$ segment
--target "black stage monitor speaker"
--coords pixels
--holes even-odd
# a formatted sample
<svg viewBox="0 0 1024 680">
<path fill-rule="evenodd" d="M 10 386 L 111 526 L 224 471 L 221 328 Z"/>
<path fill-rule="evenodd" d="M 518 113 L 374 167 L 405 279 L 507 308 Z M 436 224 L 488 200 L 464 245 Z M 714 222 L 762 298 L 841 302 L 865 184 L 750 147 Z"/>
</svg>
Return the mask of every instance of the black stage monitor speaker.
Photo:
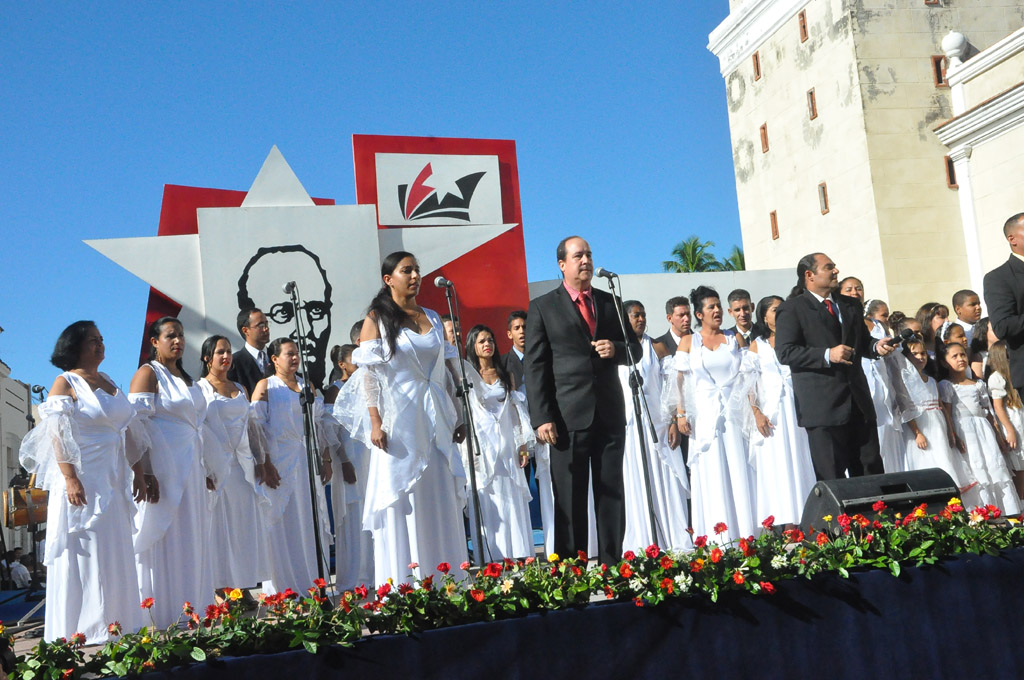
<svg viewBox="0 0 1024 680">
<path fill-rule="evenodd" d="M 958 487 L 946 472 L 936 467 L 922 470 L 819 481 L 813 488 L 806 501 L 801 522 L 801 529 L 808 534 L 811 526 L 818 530 L 825 528 L 824 516 L 829 515 L 836 517 L 844 513 L 851 515 L 859 513 L 873 519 L 872 505 L 880 499 L 896 512 L 906 513 L 922 503 L 926 503 L 929 515 L 936 514 L 948 503 L 950 498 L 959 496 Z"/>
</svg>

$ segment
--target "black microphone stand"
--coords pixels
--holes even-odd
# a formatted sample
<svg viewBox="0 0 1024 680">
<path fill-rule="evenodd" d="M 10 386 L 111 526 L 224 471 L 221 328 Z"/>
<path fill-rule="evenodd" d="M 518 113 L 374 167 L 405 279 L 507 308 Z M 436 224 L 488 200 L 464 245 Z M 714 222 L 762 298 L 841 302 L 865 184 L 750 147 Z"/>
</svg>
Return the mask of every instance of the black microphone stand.
<svg viewBox="0 0 1024 680">
<path fill-rule="evenodd" d="M 629 384 L 631 389 L 635 423 L 639 440 L 641 458 L 652 542 L 658 544 L 657 522 L 650 479 L 647 443 L 644 422 L 649 426 L 653 443 L 658 444 L 658 439 L 647 401 L 642 389 L 643 379 L 638 372 L 636 360 L 626 340 L 625 344 L 629 373 Z M 607 277 L 609 288 L 612 294 L 624 341 L 628 338 L 626 322 L 621 297 L 616 290 L 613 276 Z"/>
<path fill-rule="evenodd" d="M 326 560 L 321 537 L 321 524 L 316 484 L 322 473 L 322 465 L 319 453 L 319 442 L 314 410 L 315 393 L 309 382 L 310 376 L 302 341 L 304 334 L 299 293 L 294 281 L 285 285 L 285 292 L 290 295 L 293 307 L 296 330 L 295 343 L 299 353 L 301 369 L 304 383 L 300 391 L 300 404 L 302 409 L 304 425 L 304 439 L 307 457 L 307 466 L 318 577 L 322 583 L 327 581 L 325 568 Z M 319 587 L 319 595 L 322 599 L 326 597 L 326 587 Z"/>
<path fill-rule="evenodd" d="M 457 391 L 462 406 L 463 420 L 467 428 L 466 446 L 471 490 L 472 514 L 471 523 L 474 527 L 474 549 L 473 554 L 474 562 L 478 568 L 484 565 L 483 555 L 485 548 L 482 530 L 482 515 L 480 510 L 475 468 L 475 457 L 480 455 L 480 449 L 469 401 L 469 392 L 472 387 L 465 370 L 465 351 L 463 346 L 454 283 L 449 282 L 443 286 L 450 315 L 452 319 L 456 347 L 458 352 L 461 383 Z"/>
</svg>

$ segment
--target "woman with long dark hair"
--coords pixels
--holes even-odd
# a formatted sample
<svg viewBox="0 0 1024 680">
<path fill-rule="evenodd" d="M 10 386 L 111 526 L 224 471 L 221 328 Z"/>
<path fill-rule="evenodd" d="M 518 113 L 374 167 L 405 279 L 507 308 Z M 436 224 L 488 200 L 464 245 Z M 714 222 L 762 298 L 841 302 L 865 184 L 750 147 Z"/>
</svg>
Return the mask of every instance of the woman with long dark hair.
<svg viewBox="0 0 1024 680">
<path fill-rule="evenodd" d="M 82 632 L 89 645 L 103 643 L 110 635 L 107 625 L 116 620 L 132 633 L 142 625 L 132 537 L 132 520 L 135 510 L 130 491 L 141 501 L 147 496 L 141 463 L 136 460 L 131 467 L 122 441 L 134 411 L 126 396 L 99 367 L 105 356 L 103 339 L 93 321 L 78 321 L 64 329 L 57 342 L 50 361 L 63 371 L 53 382 L 46 401 L 39 406 L 41 421 L 23 440 L 20 452 L 21 465 L 36 475 L 37 485 L 49 491 L 44 562 L 48 569 L 44 637 L 48 641 Z"/>
<path fill-rule="evenodd" d="M 531 496 L 522 468 L 528 463 L 528 445 L 534 441 L 522 394 L 512 389 L 511 380 L 497 354 L 497 346 L 493 331 L 485 325 L 476 325 L 469 331 L 466 343 L 466 357 L 476 375 L 471 374 L 473 419 L 480 451 L 474 460 L 481 512 L 484 556 L 487 561 L 497 561 L 506 558 L 523 558 L 533 555 L 532 526 L 528 506 Z M 470 521 L 475 524 L 475 514 L 470 506 Z M 469 462 L 464 456 L 463 464 L 468 466 Z"/>
<path fill-rule="evenodd" d="M 344 386 L 335 403 L 335 414 L 353 436 L 371 448 L 364 512 L 364 527 L 374 535 L 375 580 L 379 584 L 390 578 L 400 583 L 411 575 L 425 577 L 444 561 L 456 566 L 466 560 L 467 550 L 462 519 L 466 475 L 456 446 L 466 435 L 453 399 L 455 382 L 446 361 L 457 358 L 456 349 L 444 340 L 443 326 L 438 313 L 420 306 L 416 300 L 421 281 L 418 261 L 411 253 L 400 251 L 388 255 L 381 265 L 382 287 L 371 302 L 352 361 L 361 368 Z M 459 577 L 463 572 L 453 565 L 452 570 Z"/>
<path fill-rule="evenodd" d="M 140 505 L 135 541 L 141 597 L 155 599 L 150 612 L 157 627 L 166 627 L 178 620 L 183 602 L 188 601 L 198 608 L 213 601 L 213 589 L 208 553 L 209 522 L 206 507 L 206 475 L 203 463 L 201 430 L 206 413 L 206 400 L 201 389 L 181 366 L 181 359 L 185 346 L 183 327 L 175 317 L 162 317 L 149 326 L 149 361 L 138 368 L 131 382 L 129 398 L 135 408 L 136 420 L 132 425 L 133 441 L 148 454 L 148 461 L 158 485 L 150 483 L 149 498 Z"/>
</svg>

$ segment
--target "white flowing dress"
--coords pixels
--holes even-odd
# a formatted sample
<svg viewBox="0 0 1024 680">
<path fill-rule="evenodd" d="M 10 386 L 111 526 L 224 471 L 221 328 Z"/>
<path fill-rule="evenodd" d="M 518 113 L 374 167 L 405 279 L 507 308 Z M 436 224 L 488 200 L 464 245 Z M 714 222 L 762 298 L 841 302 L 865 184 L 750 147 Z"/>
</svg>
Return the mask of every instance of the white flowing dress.
<svg viewBox="0 0 1024 680">
<path fill-rule="evenodd" d="M 249 429 L 250 407 L 244 388 L 236 383 L 238 394 L 231 398 L 220 395 L 204 377 L 198 382 L 207 400 L 207 412 L 203 427 L 204 459 L 208 479 L 212 480 L 216 488 L 207 492 L 210 524 L 210 544 L 212 579 L 215 587 L 250 587 L 268 578 L 266 534 L 264 514 L 270 503 L 263 486 L 257 482 L 255 472 L 256 460 L 250 445 Z"/>
<path fill-rule="evenodd" d="M 658 443 L 654 443 L 651 437 L 650 424 L 645 415 L 643 422 L 647 453 L 647 462 L 657 535 L 652 537 L 649 507 L 640 446 L 639 431 L 637 427 L 627 366 L 619 366 L 619 376 L 625 398 L 626 432 L 623 465 L 623 474 L 625 501 L 625 528 L 623 548 L 636 551 L 654 543 L 666 549 L 685 550 L 692 549 L 686 501 L 689 494 L 689 485 L 681 450 L 668 447 L 668 427 L 675 410 L 666 414 L 662 407 L 662 384 L 664 377 L 651 338 L 645 334 L 639 339 L 643 352 L 637 367 L 643 382 L 643 392 L 655 425 Z"/>
<path fill-rule="evenodd" d="M 1014 471 L 1024 471 L 1024 410 L 1011 407 L 1003 401 L 1007 416 L 1017 435 L 1017 446 L 1006 454 L 1006 458 L 1010 469 Z M 987 383 L 992 399 L 1007 399 L 1007 380 L 999 373 L 994 371 L 990 376 Z M 1000 428 L 1004 430 L 1001 423 L 999 423 Z M 1004 437 L 1007 432 L 1003 431 Z"/>
<path fill-rule="evenodd" d="M 336 583 L 340 590 L 349 590 L 360 585 L 373 585 L 373 543 L 372 534 L 363 528 L 362 519 L 369 464 L 370 452 L 362 442 L 351 437 L 346 429 L 331 416 L 339 443 L 332 451 L 333 478 L 330 483 L 332 507 L 334 520 L 335 545 Z M 347 461 L 352 464 L 356 475 L 356 484 L 348 484 L 343 481 L 341 464 Z M 344 384 L 340 379 L 332 384 L 340 390 Z"/>
<path fill-rule="evenodd" d="M 370 464 L 362 525 L 373 534 L 376 584 L 391 578 L 397 583 L 407 581 L 410 575 L 422 578 L 434 572 L 440 562 L 448 562 L 457 580 L 465 576 L 459 566 L 468 556 L 462 511 L 465 501 L 465 472 L 460 455 L 452 437 L 458 418 L 452 396 L 455 389 L 444 360 L 455 357 L 455 348 L 445 342 L 440 319 L 434 310 L 424 310 L 433 327 L 423 335 L 404 327 L 397 336 L 394 354 L 390 355 L 384 337 L 360 343 L 351 360 L 361 368 L 348 380 L 335 402 L 334 413 L 352 435 L 370 448 Z M 370 438 L 369 405 L 378 406 L 388 438 L 387 452 L 374 446 Z"/>
<path fill-rule="evenodd" d="M 39 408 L 42 421 L 21 442 L 21 460 L 23 467 L 37 475 L 37 484 L 49 492 L 44 563 L 47 567 L 44 639 L 49 641 L 81 632 L 89 645 L 104 643 L 109 637 L 107 625 L 118 620 L 126 632 L 134 632 L 143 625 L 132 540 L 135 506 L 130 494 L 132 474 L 125 455 L 123 433 L 133 415 L 131 404 L 120 389 L 112 395 L 101 389 L 95 391 L 76 373 L 68 372 L 63 374 L 77 397 L 51 395 Z M 58 462 L 73 465 L 85 491 L 85 506 L 71 506 L 67 499 L 66 486 Z"/>
<path fill-rule="evenodd" d="M 519 392 L 507 390 L 500 380 L 488 385 L 468 363 L 466 369 L 473 387 L 470 403 L 480 451 L 474 458 L 482 523 L 484 561 L 499 561 L 505 558 L 525 558 L 533 555 L 532 526 L 529 510 L 530 493 L 526 478 L 519 466 L 519 448 L 535 441 L 529 428 L 529 418 L 523 410 L 524 404 Z M 475 538 L 476 518 L 470 484 L 467 479 L 468 510 L 471 523 L 471 537 Z M 463 464 L 468 470 L 467 449 L 464 443 L 460 448 L 463 455 Z"/>
<path fill-rule="evenodd" d="M 901 430 L 901 422 L 894 409 L 895 401 L 887 364 L 888 359 L 873 359 L 861 357 L 862 369 L 866 378 L 875 412 L 880 454 L 885 473 L 901 472 L 908 469 L 904 457 L 905 448 Z M 883 327 L 876 322 L 870 334 L 874 339 L 883 339 L 886 335 Z"/>
<path fill-rule="evenodd" d="M 957 385 L 945 380 L 939 383 L 940 398 L 953 406 L 953 420 L 958 435 L 965 443 L 971 470 L 979 483 L 982 502 L 995 505 L 1005 514 L 1018 515 L 1021 511 L 1021 505 L 1006 463 L 1000 451 L 994 430 L 985 413 L 990 413 L 989 397 L 984 382 L 977 381 L 970 385 Z"/>
<path fill-rule="evenodd" d="M 676 369 L 684 375 L 684 383 L 692 381 L 692 399 L 686 399 L 687 414 L 693 416 L 689 458 L 691 477 L 693 527 L 697 534 L 722 543 L 755 534 L 760 528 L 755 512 L 755 478 L 748 461 L 748 442 L 744 434 L 743 417 L 750 414 L 747 382 L 742 376 L 741 367 L 750 353 L 741 350 L 732 331 L 725 331 L 726 341 L 713 351 L 703 346 L 701 332 L 694 333 L 690 352 L 676 352 Z M 728 528 L 720 535 L 715 535 L 714 528 L 721 521 Z"/>
<path fill-rule="evenodd" d="M 135 407 L 136 419 L 132 425 L 146 442 L 150 466 L 159 483 L 160 496 L 157 503 L 141 502 L 137 530 L 134 537 L 140 592 L 143 599 L 153 597 L 155 602 L 150 612 L 157 627 L 167 627 L 179 619 L 183 603 L 187 600 L 198 610 L 213 601 L 213 585 L 210 566 L 205 471 L 202 454 L 202 427 L 206 411 L 206 400 L 198 384 L 188 385 L 158 362 L 150 362 L 150 366 L 157 377 L 158 393 L 132 393 L 129 397 Z"/>
<path fill-rule="evenodd" d="M 290 589 L 301 594 L 311 587 L 319 576 L 309 480 L 309 468 L 304 435 L 304 422 L 299 392 L 294 391 L 275 374 L 267 379 L 267 400 L 253 403 L 252 415 L 262 428 L 269 448 L 269 459 L 279 473 L 281 480 L 277 489 L 265 489 L 271 503 L 266 516 L 267 526 L 268 564 L 270 579 L 263 582 L 263 591 L 272 594 Z M 318 477 L 315 482 L 321 545 L 326 560 L 330 549 L 330 525 L 323 485 Z M 323 416 L 323 402 L 318 396 L 313 404 L 315 420 L 320 421 Z M 328 439 L 321 435 L 319 442 L 322 449 Z M 325 576 L 330 572 L 326 561 L 322 570 Z M 305 384 L 298 378 L 300 389 Z"/>
<path fill-rule="evenodd" d="M 805 501 L 816 482 L 806 430 L 797 423 L 791 368 L 780 363 L 775 350 L 768 341 L 759 338 L 756 342 L 756 355 L 759 367 L 758 400 L 760 409 L 775 428 L 770 437 L 765 438 L 755 429 L 751 435 L 751 450 L 753 465 L 756 471 L 756 516 L 762 520 L 772 515 L 778 525 L 800 522 Z"/>
</svg>

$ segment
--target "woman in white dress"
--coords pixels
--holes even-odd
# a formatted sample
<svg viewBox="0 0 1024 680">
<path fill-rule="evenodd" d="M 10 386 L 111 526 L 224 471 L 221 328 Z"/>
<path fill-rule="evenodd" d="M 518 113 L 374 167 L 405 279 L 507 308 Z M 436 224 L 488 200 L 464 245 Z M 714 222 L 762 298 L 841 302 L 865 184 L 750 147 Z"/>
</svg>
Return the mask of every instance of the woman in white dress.
<svg viewBox="0 0 1024 680">
<path fill-rule="evenodd" d="M 180 365 L 186 338 L 180 322 L 172 317 L 162 317 L 149 326 L 150 361 L 139 368 L 132 379 L 129 398 L 135 409 L 135 419 L 131 425 L 132 439 L 147 455 L 154 478 L 146 478 L 152 484 L 147 501 L 140 504 L 136 533 L 134 539 L 141 597 L 155 599 L 150 613 L 157 627 L 166 627 L 178 620 L 183 603 L 189 601 L 198 609 L 213 601 L 213 586 L 208 551 L 209 524 L 206 503 L 206 476 L 202 456 L 202 428 L 206 410 L 206 397 Z"/>
<path fill-rule="evenodd" d="M 749 379 L 744 377 L 742 339 L 730 330 L 722 331 L 722 307 L 717 291 L 699 285 L 691 294 L 692 308 L 700 325 L 699 331 L 681 339 L 676 354 L 676 368 L 682 382 L 680 402 L 677 411 L 681 432 L 692 439 L 689 445 L 693 523 L 695 532 L 722 543 L 754 534 L 760 527 L 755 512 L 755 488 L 754 473 L 748 462 L 748 443 L 744 435 L 744 417 L 749 415 Z M 719 533 L 714 528 L 723 522 L 727 528 Z"/>
<path fill-rule="evenodd" d="M 1014 477 L 1014 482 L 1018 495 L 1024 497 L 1024 444 L 1021 439 L 1024 435 L 1024 405 L 1017 390 L 1011 385 L 1010 368 L 1005 341 L 997 341 L 989 345 L 988 360 L 989 374 L 987 378 L 987 384 L 993 404 L 994 413 L 1007 446 L 1007 460 Z"/>
<path fill-rule="evenodd" d="M 997 506 L 1004 514 L 1017 515 L 1021 512 L 1021 505 L 1008 469 L 1001 452 L 1006 443 L 998 439 L 994 428 L 988 392 L 984 382 L 965 377 L 968 361 L 965 348 L 956 342 L 945 346 L 944 357 L 940 357 L 939 365 L 945 370 L 946 379 L 939 383 L 940 397 L 949 406 L 956 431 L 958 447 L 967 453 L 971 469 L 979 483 L 982 502 Z"/>
<path fill-rule="evenodd" d="M 638 551 L 653 543 L 667 549 L 688 550 L 692 548 L 686 502 L 690 488 L 678 442 L 671 446 L 669 440 L 669 424 L 675 413 L 675 404 L 663 409 L 661 358 L 651 338 L 646 333 L 646 310 L 639 301 L 630 300 L 623 303 L 623 308 L 642 348 L 642 355 L 636 363 L 642 382 L 642 390 L 655 426 L 658 443 L 652 440 L 649 420 L 644 415 L 643 424 L 647 454 L 647 466 L 654 512 L 656 533 L 652 535 L 649 503 L 631 390 L 628 366 L 619 366 L 619 376 L 625 398 L 626 434 L 623 462 L 623 476 L 625 499 L 625 528 L 623 548 Z"/>
<path fill-rule="evenodd" d="M 270 343 L 267 349 L 274 374 L 259 381 L 254 389 L 252 416 L 261 427 L 268 444 L 268 458 L 276 470 L 279 481 L 278 487 L 266 490 L 271 502 L 266 517 L 270 580 L 263 583 L 264 591 L 271 594 L 291 589 L 301 594 L 313 585 L 319 574 L 309 478 L 310 470 L 305 441 L 304 418 L 299 394 L 305 389 L 311 401 L 318 432 L 316 455 L 320 456 L 321 468 L 320 483 L 315 484 L 321 545 L 325 561 L 321 570 L 326 577 L 330 568 L 326 562 L 330 546 L 330 530 L 324 486 L 331 478 L 330 434 L 322 424 L 324 414 L 322 401 L 297 375 L 300 363 L 298 345 L 288 338 L 278 338 Z"/>
<path fill-rule="evenodd" d="M 758 398 L 753 410 L 757 433 L 752 435 L 751 457 L 756 473 L 756 517 L 763 519 L 773 516 L 777 525 L 795 525 L 800 522 L 805 501 L 816 482 L 806 431 L 797 422 L 791 372 L 790 368 L 780 363 L 775 352 L 776 311 L 783 300 L 777 296 L 769 296 L 758 302 L 754 338 L 749 351 L 757 358 L 759 370 Z"/>
<path fill-rule="evenodd" d="M 349 590 L 357 586 L 373 582 L 373 546 L 371 533 L 363 529 L 362 518 L 369 459 L 369 452 L 365 445 L 350 436 L 347 431 L 333 416 L 332 410 L 338 394 L 357 368 L 350 359 L 357 345 L 347 344 L 333 347 L 331 357 L 335 375 L 340 376 L 327 389 L 324 396 L 325 410 L 329 417 L 323 421 L 335 430 L 338 445 L 332 449 L 333 465 L 341 471 L 340 479 L 336 474 L 330 485 L 335 537 L 336 584 L 340 590 Z"/>
<path fill-rule="evenodd" d="M 522 470 L 529 462 L 528 444 L 535 441 L 520 393 L 511 388 L 511 380 L 501 361 L 495 361 L 496 344 L 493 332 L 486 326 L 476 325 L 467 333 L 466 356 L 472 370 L 469 374 L 473 387 L 470 400 L 479 454 L 474 457 L 482 523 L 483 557 L 488 563 L 506 558 L 525 558 L 533 555 L 532 527 L 529 511 L 530 491 Z M 471 526 L 475 527 L 476 517 L 471 490 L 467 484 Z M 463 447 L 463 465 L 468 465 Z M 477 535 L 473 527 L 471 536 Z"/>
<path fill-rule="evenodd" d="M 50 361 L 64 372 L 56 378 L 45 403 L 40 405 L 41 422 L 23 439 L 20 452 L 21 465 L 37 476 L 37 485 L 49 492 L 44 563 L 47 567 L 44 639 L 68 638 L 80 631 L 89 645 L 100 644 L 109 639 L 108 624 L 118 620 L 125 631 L 134 632 L 143 625 L 132 543 L 133 493 L 140 501 L 147 496 L 141 462 L 129 466 L 122 435 L 133 415 L 132 405 L 107 375 L 97 370 L 105 355 L 102 336 L 92 321 L 79 321 L 63 329 Z"/>
<path fill-rule="evenodd" d="M 231 342 L 224 336 L 215 335 L 205 341 L 201 349 L 202 375 L 199 384 L 207 401 L 207 412 L 203 428 L 203 451 L 207 477 L 210 525 L 210 552 L 213 584 L 219 588 L 250 587 L 268 578 L 264 512 L 270 502 L 263 485 L 265 443 L 257 427 L 250 427 L 250 404 L 244 387 L 227 379 L 232 360 Z"/>
<path fill-rule="evenodd" d="M 434 311 L 422 308 L 416 301 L 421 281 L 419 266 L 413 254 L 399 251 L 386 256 L 381 267 L 383 286 L 370 304 L 353 360 L 361 369 L 346 383 L 335 404 L 335 414 L 354 438 L 358 438 L 371 449 L 363 527 L 371 531 L 374 541 L 375 581 L 379 584 L 390 578 L 397 583 L 434 573 L 438 564 L 448 562 L 457 579 L 465 575 L 458 566 L 468 558 L 462 516 L 465 499 L 465 472 L 455 443 L 461 443 L 466 434 L 453 401 L 454 383 L 446 359 L 456 359 L 456 348 L 445 342 L 440 318 Z"/>
</svg>

